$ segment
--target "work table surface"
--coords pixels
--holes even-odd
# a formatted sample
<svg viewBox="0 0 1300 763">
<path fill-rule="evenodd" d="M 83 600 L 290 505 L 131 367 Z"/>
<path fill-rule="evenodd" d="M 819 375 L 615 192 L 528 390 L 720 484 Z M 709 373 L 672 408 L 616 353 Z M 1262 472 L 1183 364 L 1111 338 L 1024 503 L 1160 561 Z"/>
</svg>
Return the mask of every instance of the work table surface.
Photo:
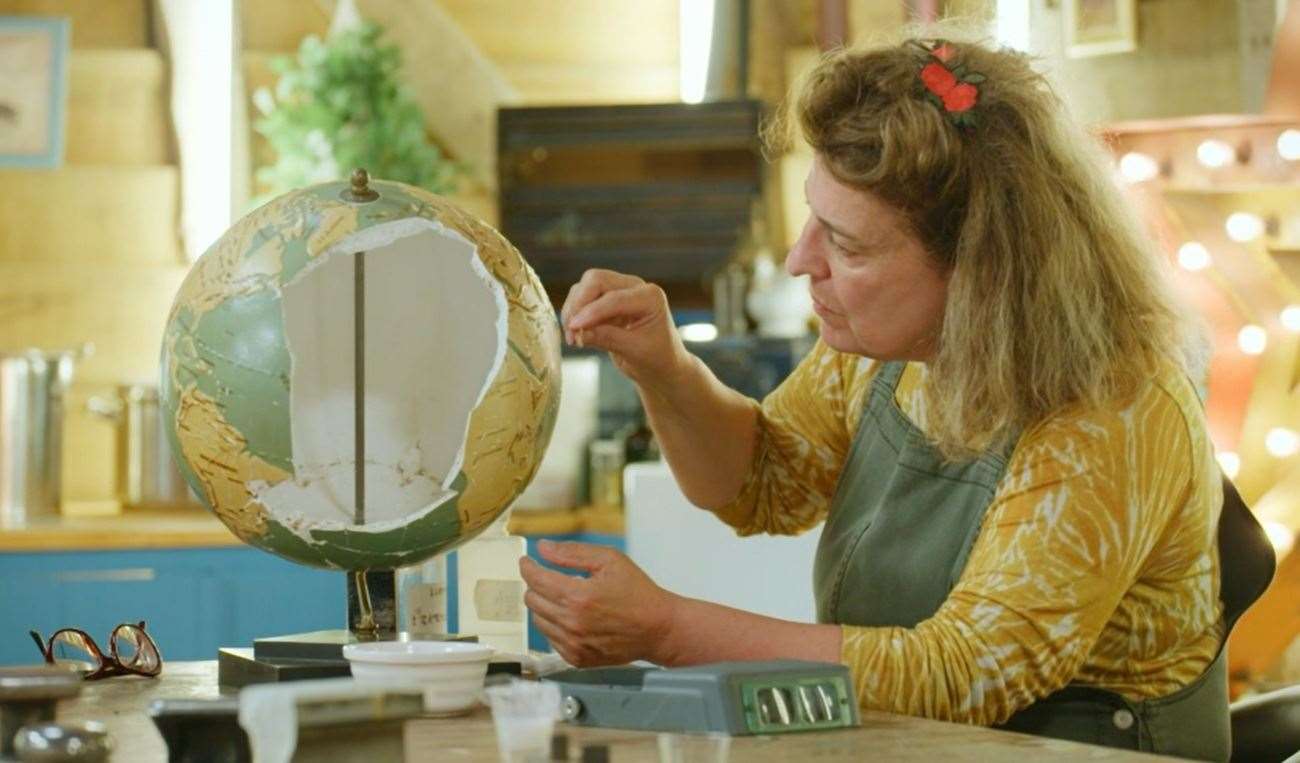
<svg viewBox="0 0 1300 763">
<path fill-rule="evenodd" d="M 244 545 L 216 517 L 201 508 L 188 507 L 171 510 L 129 511 L 101 516 L 56 516 L 36 518 L 18 525 L 0 526 L 0 552 L 95 551 L 176 548 L 230 547 Z M 514 511 L 507 527 L 514 535 L 550 535 L 586 532 L 619 535 L 623 532 L 622 515 L 617 509 L 585 508 L 565 511 Z"/>
<path fill-rule="evenodd" d="M 730 761 L 784 761 L 814 758 L 818 760 L 979 761 L 1002 760 L 1123 761 L 1161 760 L 1154 756 L 883 713 L 867 713 L 860 728 L 830 732 L 735 738 L 730 741 Z M 61 721 L 98 721 L 106 724 L 115 744 L 113 760 L 143 763 L 167 761 L 166 746 L 145 711 L 151 701 L 164 698 L 206 699 L 219 696 L 216 661 L 166 663 L 159 679 L 120 677 L 85 684 L 80 697 L 60 703 L 58 717 Z M 494 732 L 489 711 L 481 708 L 466 716 L 446 719 L 418 719 L 407 722 L 405 733 L 406 761 L 412 763 L 453 760 L 492 761 L 498 759 Z M 610 745 L 611 761 L 658 761 L 658 739 L 655 733 L 583 728 L 559 725 L 570 737 L 571 749 L 576 752 L 583 744 L 597 742 Z"/>
</svg>

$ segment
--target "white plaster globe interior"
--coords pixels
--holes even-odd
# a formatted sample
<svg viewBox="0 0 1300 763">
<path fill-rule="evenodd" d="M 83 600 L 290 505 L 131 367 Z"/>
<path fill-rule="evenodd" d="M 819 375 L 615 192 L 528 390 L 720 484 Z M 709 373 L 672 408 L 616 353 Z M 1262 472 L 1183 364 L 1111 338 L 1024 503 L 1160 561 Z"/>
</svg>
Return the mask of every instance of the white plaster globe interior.
<svg viewBox="0 0 1300 763">
<path fill-rule="evenodd" d="M 343 655 L 349 662 L 353 677 L 359 681 L 382 683 L 386 685 L 417 685 L 424 689 L 425 711 L 435 713 L 455 712 L 470 709 L 480 700 L 488 665 L 493 649 L 486 645 L 466 642 L 408 641 L 379 641 L 348 644 L 343 647 Z"/>
</svg>

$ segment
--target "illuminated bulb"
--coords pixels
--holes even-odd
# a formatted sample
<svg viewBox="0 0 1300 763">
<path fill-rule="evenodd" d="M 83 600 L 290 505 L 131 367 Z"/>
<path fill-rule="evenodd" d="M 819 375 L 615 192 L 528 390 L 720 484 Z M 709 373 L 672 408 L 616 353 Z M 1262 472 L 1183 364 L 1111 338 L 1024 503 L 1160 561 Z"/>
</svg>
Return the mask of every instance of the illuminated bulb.
<svg viewBox="0 0 1300 763">
<path fill-rule="evenodd" d="M 1239 473 L 1240 467 L 1240 456 L 1234 452 L 1224 452 L 1216 453 L 1216 458 L 1224 475 L 1231 479 L 1235 479 Z"/>
<path fill-rule="evenodd" d="M 1156 161 L 1149 155 L 1139 152 L 1128 152 L 1119 159 L 1119 170 L 1125 181 L 1129 183 L 1138 183 L 1153 179 L 1159 174 L 1159 167 Z"/>
<path fill-rule="evenodd" d="M 1284 159 L 1292 161 L 1300 160 L 1300 130 L 1294 129 L 1288 129 L 1281 133 L 1277 140 L 1277 148 L 1278 152 Z"/>
<path fill-rule="evenodd" d="M 1279 316 L 1280 321 L 1283 326 L 1290 331 L 1295 332 L 1300 332 L 1300 305 L 1293 304 L 1288 306 L 1282 310 Z"/>
<path fill-rule="evenodd" d="M 1238 334 L 1237 341 L 1241 350 L 1247 354 L 1256 355 L 1261 354 L 1267 346 L 1267 332 L 1260 326 L 1251 324 L 1242 328 Z"/>
<path fill-rule="evenodd" d="M 1177 256 L 1179 265 L 1189 271 L 1196 272 L 1204 269 L 1211 264 L 1211 257 L 1205 246 L 1198 242 L 1192 241 L 1184 244 L 1178 249 Z"/>
<path fill-rule="evenodd" d="M 1277 427 L 1268 431 L 1265 440 L 1265 448 L 1272 455 L 1278 458 L 1286 458 L 1300 451 L 1300 433 L 1287 428 Z"/>
<path fill-rule="evenodd" d="M 694 323 L 681 326 L 679 330 L 683 340 L 694 342 L 707 342 L 715 340 L 718 335 L 717 327 L 711 323 Z"/>
<path fill-rule="evenodd" d="M 1202 142 L 1197 149 L 1197 158 L 1200 163 L 1209 168 L 1221 168 L 1232 162 L 1235 158 L 1235 150 L 1225 142 L 1220 140 L 1211 139 Z"/>
<path fill-rule="evenodd" d="M 1265 225 L 1263 221 L 1259 216 L 1245 212 L 1235 212 L 1228 217 L 1225 223 L 1225 231 L 1232 240 L 1241 243 L 1249 242 L 1258 238 L 1264 233 Z"/>
<path fill-rule="evenodd" d="M 1287 527 L 1278 521 L 1268 520 L 1261 523 L 1270 543 L 1279 557 L 1290 551 L 1294 543 L 1294 533 Z"/>
</svg>

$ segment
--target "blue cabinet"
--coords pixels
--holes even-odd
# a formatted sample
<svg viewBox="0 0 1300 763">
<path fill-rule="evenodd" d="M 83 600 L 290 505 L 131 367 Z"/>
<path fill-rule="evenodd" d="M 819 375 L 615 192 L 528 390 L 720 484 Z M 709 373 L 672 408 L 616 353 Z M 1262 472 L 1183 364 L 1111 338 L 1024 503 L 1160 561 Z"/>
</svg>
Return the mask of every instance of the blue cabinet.
<svg viewBox="0 0 1300 763">
<path fill-rule="evenodd" d="M 145 550 L 0 553 L 0 665 L 38 663 L 41 658 L 27 631 L 35 629 L 47 637 L 60 627 L 76 627 L 88 631 L 106 652 L 108 633 L 119 623 L 143 620 L 166 660 L 214 659 L 220 646 L 250 646 L 255 637 L 346 627 L 346 593 L 344 573 L 303 567 L 250 547 Z"/>
<path fill-rule="evenodd" d="M 35 629 L 47 637 L 61 627 L 75 627 L 89 632 L 106 652 L 108 635 L 117 624 L 143 620 L 166 660 L 215 659 L 218 647 L 250 647 L 254 638 L 346 627 L 346 574 L 302 566 L 250 547 L 147 550 L 0 553 L 0 665 L 35 664 L 42 659 L 27 631 Z M 538 561 L 537 542 L 542 538 L 603 544 L 624 549 L 623 537 L 582 532 L 527 537 L 527 553 Z M 448 620 L 453 630 L 457 623 L 455 552 L 448 559 Z M 549 651 L 547 639 L 532 626 L 530 614 L 529 647 Z"/>
</svg>

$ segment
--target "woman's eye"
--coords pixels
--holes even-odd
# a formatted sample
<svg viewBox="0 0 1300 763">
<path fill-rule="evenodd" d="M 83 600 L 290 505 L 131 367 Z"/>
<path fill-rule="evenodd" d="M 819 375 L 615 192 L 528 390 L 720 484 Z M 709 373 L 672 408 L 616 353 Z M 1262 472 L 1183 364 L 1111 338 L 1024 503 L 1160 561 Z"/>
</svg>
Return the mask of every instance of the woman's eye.
<svg viewBox="0 0 1300 763">
<path fill-rule="evenodd" d="M 848 248 L 841 242 L 832 237 L 831 242 L 832 246 L 841 253 L 845 255 L 852 256 L 859 254 L 856 250 Z"/>
</svg>

